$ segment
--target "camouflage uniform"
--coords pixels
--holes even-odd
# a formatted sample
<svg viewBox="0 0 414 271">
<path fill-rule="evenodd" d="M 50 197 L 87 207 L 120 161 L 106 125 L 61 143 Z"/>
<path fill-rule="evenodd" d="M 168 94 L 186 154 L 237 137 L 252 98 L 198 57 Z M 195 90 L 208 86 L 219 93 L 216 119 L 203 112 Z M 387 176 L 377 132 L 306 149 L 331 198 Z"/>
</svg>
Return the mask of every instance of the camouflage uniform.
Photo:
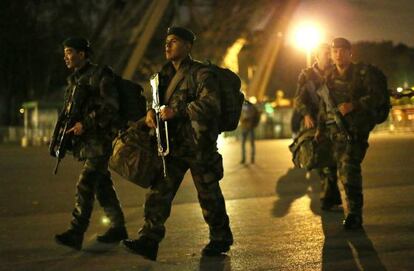
<svg viewBox="0 0 414 271">
<path fill-rule="evenodd" d="M 160 171 L 158 178 L 147 195 L 145 205 L 145 222 L 140 231 L 141 237 L 146 237 L 160 243 L 166 233 L 164 224 L 169 216 L 172 202 L 187 170 L 190 169 L 197 192 L 204 219 L 209 226 L 211 240 L 222 241 L 232 244 L 233 240 L 232 233 L 229 226 L 229 219 L 226 212 L 225 203 L 218 181 L 223 177 L 223 169 L 222 158 L 217 150 L 216 141 L 219 133 L 217 120 L 220 112 L 220 105 L 218 88 L 217 84 L 209 70 L 201 64 L 186 57 L 181 64 L 179 69 L 186 75 L 177 85 L 170 97 L 166 97 L 166 90 L 176 71 L 171 63 L 167 63 L 160 72 L 160 101 L 162 101 L 176 112 L 176 116 L 168 122 L 170 145 L 170 153 L 166 158 L 168 178 L 164 179 Z"/>
<path fill-rule="evenodd" d="M 304 70 L 299 74 L 298 83 L 296 94 L 294 100 L 295 110 L 301 114 L 302 118 L 306 115 L 310 115 L 313 119 L 316 122 L 318 117 L 320 98 L 317 92 L 318 89 L 321 85 L 324 79 L 323 71 L 319 69 L 316 62 L 312 67 Z M 334 166 L 319 168 L 317 170 L 321 180 L 321 189 L 320 198 L 322 206 L 329 206 L 335 204 L 340 204 L 342 203 L 337 181 L 337 167 L 333 165 Z M 302 122 L 301 129 L 304 129 Z M 330 142 L 326 142 L 325 144 L 330 144 Z M 314 124 L 317 126 L 317 123 Z"/>
<path fill-rule="evenodd" d="M 87 62 L 85 66 L 76 71 L 68 77 L 68 86 L 66 90 L 65 106 L 67 106 L 68 98 L 74 87 L 77 87 L 80 97 L 81 103 L 75 113 L 76 115 L 75 120 L 81 122 L 83 126 L 83 132 L 81 136 L 72 136 L 72 146 L 71 150 L 74 156 L 80 160 L 85 162 L 77 184 L 76 203 L 72 214 L 71 229 L 81 233 L 85 232 L 89 224 L 89 220 L 91 215 L 95 196 L 107 215 L 111 222 L 111 226 L 116 228 L 124 226 L 124 217 L 108 169 L 108 162 L 112 147 L 112 141 L 116 133 L 119 121 L 118 112 L 118 101 L 117 92 L 114 86 L 113 77 L 112 73 L 94 64 Z"/>
<path fill-rule="evenodd" d="M 337 164 L 339 180 L 343 183 L 347 199 L 348 208 L 351 214 L 361 216 L 363 204 L 361 164 L 367 151 L 369 134 L 375 125 L 375 116 L 373 110 L 383 102 L 380 100 L 382 96 L 375 92 L 380 89 L 375 85 L 377 84 L 367 65 L 350 63 L 351 64 L 342 77 L 335 68 L 327 77 L 327 85 L 334 100 L 337 105 L 347 102 L 351 102 L 354 107 L 353 111 L 344 116 L 347 128 L 352 137 L 352 141 L 348 143 L 343 135 L 338 129 L 333 120 L 333 116 L 331 112 L 327 112 L 325 103 L 321 102 L 322 110 L 320 110 L 319 123 L 321 131 L 326 133 L 333 143 L 333 153 Z"/>
</svg>

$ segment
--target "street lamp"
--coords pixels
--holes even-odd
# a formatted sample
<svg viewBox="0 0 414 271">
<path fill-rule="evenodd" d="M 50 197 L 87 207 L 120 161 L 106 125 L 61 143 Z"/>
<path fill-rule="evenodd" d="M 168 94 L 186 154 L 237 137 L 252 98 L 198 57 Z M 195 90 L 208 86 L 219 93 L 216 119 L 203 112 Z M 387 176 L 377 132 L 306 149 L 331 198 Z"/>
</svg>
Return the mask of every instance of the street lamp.
<svg viewBox="0 0 414 271">
<path fill-rule="evenodd" d="M 309 24 L 304 24 L 299 26 L 296 30 L 295 37 L 295 43 L 297 47 L 303 50 L 305 50 L 306 54 L 306 59 L 307 67 L 310 67 L 312 63 L 311 62 L 311 54 L 313 49 L 317 47 L 317 45 L 321 42 L 322 38 L 322 34 L 320 28 L 313 24 L 307 23 Z"/>
</svg>

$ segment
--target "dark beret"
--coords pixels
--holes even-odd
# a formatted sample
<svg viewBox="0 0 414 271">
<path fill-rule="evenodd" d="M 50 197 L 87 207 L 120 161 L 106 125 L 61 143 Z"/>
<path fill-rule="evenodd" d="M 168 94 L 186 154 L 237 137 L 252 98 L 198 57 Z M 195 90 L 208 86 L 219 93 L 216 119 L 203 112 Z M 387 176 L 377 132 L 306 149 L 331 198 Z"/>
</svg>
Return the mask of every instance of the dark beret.
<svg viewBox="0 0 414 271">
<path fill-rule="evenodd" d="M 333 39 L 331 46 L 333 48 L 338 48 L 351 49 L 351 44 L 347 39 L 340 37 Z"/>
<path fill-rule="evenodd" d="M 195 35 L 191 30 L 181 27 L 177 27 L 173 26 L 174 27 L 169 27 L 167 31 L 167 36 L 170 35 L 174 35 L 182 39 L 191 43 L 192 43 L 196 40 L 196 36 Z"/>
<path fill-rule="evenodd" d="M 78 37 L 69 37 L 62 43 L 64 47 L 68 47 L 76 49 L 78 51 L 92 52 L 90 45 L 89 41 L 87 39 Z"/>
</svg>

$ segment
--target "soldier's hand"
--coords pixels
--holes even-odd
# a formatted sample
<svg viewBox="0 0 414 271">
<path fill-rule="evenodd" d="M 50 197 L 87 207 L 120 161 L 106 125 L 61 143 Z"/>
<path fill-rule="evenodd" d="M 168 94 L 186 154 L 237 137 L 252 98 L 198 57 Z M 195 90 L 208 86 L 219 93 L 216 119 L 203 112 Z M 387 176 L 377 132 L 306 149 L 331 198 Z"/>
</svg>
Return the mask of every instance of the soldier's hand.
<svg viewBox="0 0 414 271">
<path fill-rule="evenodd" d="M 54 142 L 50 142 L 52 143 L 49 145 L 49 153 L 52 157 L 56 157 L 55 143 Z"/>
<path fill-rule="evenodd" d="M 83 126 L 81 122 L 76 122 L 74 126 L 67 131 L 66 134 L 73 132 L 75 136 L 76 135 L 78 136 L 81 135 L 83 132 Z"/>
<path fill-rule="evenodd" d="M 150 128 L 156 128 L 156 126 L 155 111 L 152 109 L 148 111 L 146 117 L 145 121 L 146 125 Z"/>
<path fill-rule="evenodd" d="M 174 118 L 174 117 L 176 113 L 171 108 L 167 106 L 163 106 L 162 108 L 161 106 L 160 115 L 161 119 L 165 121 L 170 119 Z"/>
<path fill-rule="evenodd" d="M 344 116 L 351 112 L 354 108 L 352 103 L 342 103 L 338 105 L 338 109 L 340 113 Z"/>
<path fill-rule="evenodd" d="M 314 139 L 316 142 L 321 142 L 323 139 L 323 133 L 318 129 L 317 129 L 315 134 Z"/>
<path fill-rule="evenodd" d="M 309 115 L 305 115 L 304 118 L 304 124 L 305 128 L 309 129 L 315 127 L 315 124 L 313 118 Z"/>
</svg>

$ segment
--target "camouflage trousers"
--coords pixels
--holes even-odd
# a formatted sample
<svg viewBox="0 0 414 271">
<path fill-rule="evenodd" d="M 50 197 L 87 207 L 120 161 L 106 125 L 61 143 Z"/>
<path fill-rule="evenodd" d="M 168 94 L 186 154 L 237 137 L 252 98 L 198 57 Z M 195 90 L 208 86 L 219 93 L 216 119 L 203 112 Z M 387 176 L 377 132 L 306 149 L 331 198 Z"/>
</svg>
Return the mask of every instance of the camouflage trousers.
<svg viewBox="0 0 414 271">
<path fill-rule="evenodd" d="M 329 136 L 333 144 L 332 148 L 338 171 L 338 178 L 342 183 L 344 187 L 346 197 L 346 201 L 349 212 L 358 215 L 362 215 L 363 200 L 362 183 L 361 164 L 364 158 L 369 145 L 368 144 L 368 138 L 369 134 L 365 135 L 354 135 L 353 139 L 350 143 L 346 141 L 344 136 L 335 128 L 330 128 L 329 132 Z"/>
<path fill-rule="evenodd" d="M 340 192 L 338 186 L 337 170 L 336 166 L 330 166 L 332 167 L 328 167 L 318 168 L 317 171 L 320 177 L 321 181 L 321 190 L 320 197 L 321 203 L 330 204 L 338 204 L 338 205 L 342 203 Z"/>
<path fill-rule="evenodd" d="M 103 209 L 107 217 L 110 219 L 111 227 L 120 227 L 125 225 L 124 216 L 120 204 L 113 186 L 113 184 L 110 173 L 108 170 L 108 156 L 102 156 L 100 157 L 86 159 L 77 184 L 77 189 L 75 207 L 72 214 L 71 228 L 81 233 L 85 232 L 88 227 L 93 208 L 95 196 Z"/>
<path fill-rule="evenodd" d="M 233 238 L 229 223 L 229 218 L 226 212 L 225 202 L 219 185 L 219 181 L 223 176 L 222 156 L 217 152 L 213 152 L 208 159 L 201 161 L 191 157 L 187 157 L 167 156 L 166 164 L 167 166 L 167 178 L 163 178 L 161 173 L 152 186 L 146 197 L 145 207 L 144 211 L 145 215 L 145 222 L 143 226 L 140 230 L 139 234 L 160 242 L 165 237 L 165 222 L 170 215 L 172 202 L 187 170 L 190 169 L 193 181 L 197 191 L 199 203 L 201 207 L 203 216 L 205 221 L 209 227 L 209 233 L 210 240 L 221 241 L 225 241 L 232 244 Z"/>
</svg>

